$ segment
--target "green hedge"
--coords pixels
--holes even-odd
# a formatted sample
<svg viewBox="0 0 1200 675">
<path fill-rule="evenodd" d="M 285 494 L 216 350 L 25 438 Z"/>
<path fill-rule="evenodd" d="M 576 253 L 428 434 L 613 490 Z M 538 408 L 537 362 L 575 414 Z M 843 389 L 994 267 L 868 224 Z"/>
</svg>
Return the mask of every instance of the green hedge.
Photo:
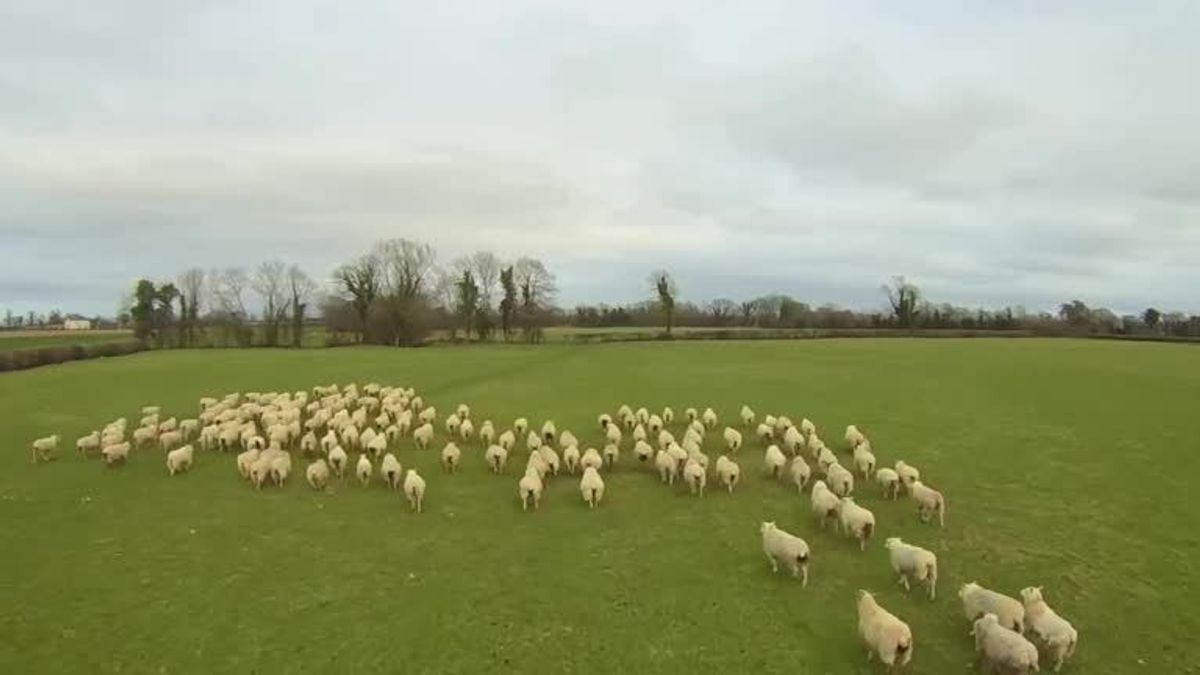
<svg viewBox="0 0 1200 675">
<path fill-rule="evenodd" d="M 131 354 L 148 348 L 141 342 L 134 340 L 85 344 L 57 345 L 0 352 L 0 372 L 19 370 L 71 361 Z"/>
</svg>

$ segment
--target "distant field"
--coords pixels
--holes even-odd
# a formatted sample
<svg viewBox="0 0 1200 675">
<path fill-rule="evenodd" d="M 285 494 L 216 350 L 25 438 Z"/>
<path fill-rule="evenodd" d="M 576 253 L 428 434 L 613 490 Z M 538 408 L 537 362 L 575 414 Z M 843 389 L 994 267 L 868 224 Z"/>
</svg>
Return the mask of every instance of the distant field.
<svg viewBox="0 0 1200 675">
<path fill-rule="evenodd" d="M 56 331 L 0 331 L 0 351 L 7 351 L 64 345 L 107 343 L 132 339 L 132 332 L 124 330 Z"/>
<path fill-rule="evenodd" d="M 973 673 L 973 645 L 955 590 L 972 579 L 1014 595 L 1025 585 L 1044 585 L 1050 602 L 1081 631 L 1079 652 L 1064 674 L 1195 673 L 1200 541 L 1193 496 L 1200 463 L 1193 420 L 1200 395 L 1200 360 L 1191 346 L 1071 340 L 901 339 L 697 342 L 400 349 L 359 347 L 325 350 L 174 350 L 0 374 L 5 445 L 0 457 L 0 673 L 64 672 L 709 673 L 877 675 L 884 670 L 867 662 L 855 632 L 854 590 L 865 587 L 913 627 L 916 643 L 911 674 Z M 552 478 L 539 513 L 522 513 L 515 489 L 528 453 L 515 450 L 503 477 L 487 473 L 478 443 L 464 444 L 464 465 L 455 477 L 439 471 L 437 450 L 418 452 L 408 439 L 394 448 L 405 467 L 417 467 L 429 483 L 425 514 L 417 515 L 377 480 L 367 489 L 348 478 L 323 495 L 307 489 L 299 455 L 290 484 L 257 492 L 237 477 L 232 455 L 200 453 L 192 473 L 168 479 L 161 452 L 143 449 L 119 470 L 80 459 L 71 450 L 75 437 L 152 402 L 174 416 L 195 416 L 198 397 L 233 391 L 293 390 L 354 381 L 414 385 L 439 410 L 436 449 L 446 443 L 441 419 L 461 401 L 503 430 L 518 416 L 572 430 L 586 446 L 602 444 L 595 416 L 624 402 L 653 409 L 712 406 L 731 425 L 741 405 L 813 420 L 833 448 L 849 422 L 869 433 L 881 464 L 907 459 L 948 496 L 946 529 L 918 524 L 911 503 L 883 501 L 874 484 L 859 484 L 857 500 L 877 514 L 877 536 L 866 552 L 812 522 L 807 495 L 762 475 L 762 445 L 750 437 L 739 456 L 746 483 L 732 496 L 711 485 L 703 500 L 666 486 L 631 457 L 629 436 L 602 505 L 592 512 L 580 501 L 577 477 Z M 903 593 L 890 574 L 882 540 L 899 535 L 940 555 L 938 600 Z M 757 528 L 766 519 L 805 538 L 814 549 L 810 587 L 768 571 Z M 28 441 L 57 430 L 64 436 L 59 460 L 31 466 Z M 704 444 L 714 461 L 722 446 L 719 428 Z"/>
</svg>

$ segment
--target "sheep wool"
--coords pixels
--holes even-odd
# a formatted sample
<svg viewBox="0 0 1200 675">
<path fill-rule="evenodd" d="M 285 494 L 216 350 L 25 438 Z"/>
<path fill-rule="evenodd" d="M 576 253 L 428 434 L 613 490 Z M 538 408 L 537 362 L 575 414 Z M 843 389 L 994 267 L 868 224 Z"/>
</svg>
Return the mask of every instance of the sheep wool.
<svg viewBox="0 0 1200 675">
<path fill-rule="evenodd" d="M 853 497 L 846 497 L 841 500 L 839 511 L 839 521 L 843 534 L 857 539 L 860 545 L 860 550 L 865 551 L 866 546 L 872 535 L 875 527 L 875 519 L 873 513 L 867 509 L 855 503 Z"/>
<path fill-rule="evenodd" d="M 817 480 L 813 484 L 810 496 L 810 501 L 813 514 L 820 522 L 823 530 L 829 521 L 837 522 L 841 500 L 831 491 L 823 480 Z"/>
<path fill-rule="evenodd" d="M 979 659 L 989 672 L 1017 675 L 1027 675 L 1039 671 L 1039 655 L 1035 645 L 1019 633 L 1001 625 L 997 616 L 992 613 L 986 613 L 974 621 L 972 632 L 975 638 L 976 653 Z"/>
<path fill-rule="evenodd" d="M 311 489 L 319 491 L 324 490 L 328 483 L 330 472 L 329 467 L 325 459 L 319 457 L 317 460 L 309 464 L 305 472 L 306 480 Z"/>
<path fill-rule="evenodd" d="M 508 450 L 501 445 L 490 445 L 485 453 L 485 460 L 492 471 L 497 474 L 503 472 L 507 457 Z"/>
<path fill-rule="evenodd" d="M 423 503 L 423 499 L 425 494 L 426 486 L 425 480 L 413 469 L 408 469 L 403 487 L 405 495 L 410 503 L 410 508 L 414 510 L 418 513 L 422 513 Z"/>
<path fill-rule="evenodd" d="M 373 464 L 365 453 L 360 453 L 355 472 L 360 484 L 364 487 L 368 486 L 373 473 Z"/>
<path fill-rule="evenodd" d="M 890 499 L 896 499 L 899 493 L 901 482 L 898 474 L 891 468 L 884 467 L 877 470 L 875 476 L 875 480 L 880 486 L 884 497 Z"/>
<path fill-rule="evenodd" d="M 451 474 L 455 473 L 461 457 L 461 450 L 452 442 L 448 442 L 444 447 L 441 454 L 441 460 L 444 469 Z"/>
<path fill-rule="evenodd" d="M 786 457 L 777 445 L 772 444 L 766 448 L 764 455 L 764 468 L 768 474 L 773 478 L 779 478 L 782 474 L 784 468 L 787 464 Z"/>
<path fill-rule="evenodd" d="M 691 493 L 703 498 L 704 489 L 706 485 L 707 477 L 707 473 L 704 467 L 694 459 L 689 459 L 686 464 L 683 471 L 684 480 L 688 485 Z"/>
<path fill-rule="evenodd" d="M 810 467 L 801 455 L 797 455 L 791 460 L 790 469 L 790 473 L 799 493 L 802 493 L 805 486 L 811 477 L 812 472 Z"/>
<path fill-rule="evenodd" d="M 656 468 L 659 473 L 661 482 L 667 483 L 672 486 L 678 470 L 678 464 L 666 450 L 659 450 L 655 457 L 655 464 Z"/>
<path fill-rule="evenodd" d="M 384 455 L 381 464 L 380 471 L 385 483 L 389 485 L 392 489 L 399 489 L 403 475 L 403 471 L 402 466 L 394 454 L 389 452 Z"/>
<path fill-rule="evenodd" d="M 536 470 L 529 469 L 523 477 L 519 480 L 518 489 L 518 495 L 522 502 L 523 511 L 527 511 L 531 502 L 534 509 L 538 509 L 543 489 L 543 483 L 541 478 Z"/>
<path fill-rule="evenodd" d="M 801 538 L 778 528 L 774 522 L 761 522 L 760 529 L 764 553 L 770 563 L 773 573 L 778 573 L 781 562 L 793 577 L 800 577 L 802 581 L 802 587 L 806 587 L 808 579 L 808 565 L 810 557 L 810 550 L 808 544 Z"/>
<path fill-rule="evenodd" d="M 911 497 L 918 504 L 918 515 L 922 522 L 928 522 L 933 514 L 937 514 L 940 526 L 944 528 L 944 521 L 946 506 L 945 499 L 941 493 L 924 485 L 921 481 L 917 480 L 910 484 L 909 488 Z"/>
<path fill-rule="evenodd" d="M 167 453 L 166 464 L 168 475 L 172 476 L 176 474 L 190 469 L 193 461 L 193 446 L 189 444 L 173 450 Z"/>
<path fill-rule="evenodd" d="M 1025 633 L 1025 608 L 1021 601 L 983 587 L 975 582 L 969 582 L 960 587 L 958 594 L 963 606 L 964 615 L 967 620 L 973 621 L 988 613 L 996 615 L 999 625 L 1019 633 Z"/>
<path fill-rule="evenodd" d="M 731 495 L 740 479 L 740 468 L 738 464 L 724 455 L 717 458 L 715 468 L 719 483 L 725 487 Z"/>
<path fill-rule="evenodd" d="M 576 445 L 567 445 L 562 452 L 562 459 L 568 473 L 575 474 L 581 460 L 581 453 Z"/>
<path fill-rule="evenodd" d="M 857 602 L 858 632 L 868 651 L 868 661 L 878 656 L 881 662 L 890 669 L 909 664 L 914 650 L 913 636 L 908 625 L 879 605 L 871 594 L 864 590 L 859 590 Z"/>
<path fill-rule="evenodd" d="M 898 537 L 889 537 L 885 543 L 885 547 L 889 552 L 889 556 L 892 568 L 907 592 L 911 589 L 910 580 L 925 583 L 928 587 L 930 599 L 936 599 L 936 584 L 938 573 L 937 559 L 935 554 L 923 548 L 905 543 Z"/>
<path fill-rule="evenodd" d="M 1048 656 L 1054 663 L 1055 672 L 1059 671 L 1067 658 L 1073 656 L 1077 648 L 1078 636 L 1077 632 L 1071 624 L 1056 613 L 1044 600 L 1042 587 L 1027 587 L 1020 592 L 1024 607 L 1027 630 L 1045 646 Z"/>
</svg>

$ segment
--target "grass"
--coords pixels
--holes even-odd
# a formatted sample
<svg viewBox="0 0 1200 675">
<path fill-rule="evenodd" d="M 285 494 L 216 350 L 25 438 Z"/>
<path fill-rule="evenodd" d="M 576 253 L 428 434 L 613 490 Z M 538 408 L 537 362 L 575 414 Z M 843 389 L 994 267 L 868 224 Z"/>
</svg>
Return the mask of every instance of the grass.
<svg viewBox="0 0 1200 675">
<path fill-rule="evenodd" d="M 0 409 L 6 410 L 7 451 L 0 455 L 0 636 L 0 672 L 263 672 L 568 673 L 648 672 L 873 673 L 855 637 L 854 589 L 873 588 L 882 603 L 910 623 L 917 637 L 913 673 L 970 673 L 973 647 L 954 590 L 970 579 L 1014 595 L 1024 585 L 1045 585 L 1049 601 L 1082 633 L 1080 651 L 1065 673 L 1194 673 L 1195 597 L 1200 541 L 1191 489 L 1200 466 L 1192 427 L 1200 384 L 1200 361 L 1188 346 L 1064 340 L 853 340 L 844 341 L 647 343 L 588 346 L 151 352 L 0 375 Z M 353 380 L 415 385 L 443 414 L 460 401 L 471 403 L 476 418 L 554 420 L 589 443 L 599 443 L 596 414 L 625 402 L 657 408 L 713 405 L 727 423 L 745 401 L 758 410 L 813 418 L 829 442 L 851 421 L 870 434 L 882 462 L 906 458 L 948 495 L 947 528 L 919 525 L 909 503 L 882 503 L 872 485 L 860 486 L 860 502 L 876 511 L 879 538 L 867 552 L 812 525 L 805 498 L 760 476 L 761 447 L 750 441 L 740 457 L 747 483 L 736 493 L 691 498 L 634 468 L 627 452 L 600 509 L 589 513 L 572 478 L 552 480 L 540 513 L 523 514 L 514 493 L 522 451 L 502 478 L 485 473 L 481 448 L 470 446 L 462 473 L 450 478 L 438 471 L 434 452 L 399 451 L 430 482 L 425 513 L 417 517 L 378 482 L 365 490 L 347 481 L 328 494 L 313 494 L 297 476 L 285 489 L 257 493 L 236 478 L 232 457 L 201 455 L 191 474 L 168 480 L 159 453 L 143 451 L 118 471 L 70 455 L 40 467 L 29 464 L 28 440 L 58 430 L 67 439 L 151 402 L 186 415 L 201 394 L 293 388 Z M 890 578 L 881 538 L 894 534 L 933 549 L 942 559 L 939 599 L 904 595 Z M 766 519 L 807 538 L 815 553 L 810 586 L 769 574 L 756 528 Z"/>
<path fill-rule="evenodd" d="M 132 332 L 122 330 L 91 330 L 89 331 L 0 331 L 0 351 L 9 351 L 66 345 L 110 343 L 132 339 Z"/>
</svg>

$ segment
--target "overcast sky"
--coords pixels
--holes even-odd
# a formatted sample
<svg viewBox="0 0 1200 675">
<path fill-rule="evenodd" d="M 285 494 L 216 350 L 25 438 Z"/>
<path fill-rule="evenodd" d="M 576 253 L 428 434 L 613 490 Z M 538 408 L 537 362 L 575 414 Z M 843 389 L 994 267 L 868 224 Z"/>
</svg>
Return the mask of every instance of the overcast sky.
<svg viewBox="0 0 1200 675">
<path fill-rule="evenodd" d="M 110 313 L 136 276 L 170 278 L 188 266 L 252 265 L 268 257 L 298 263 L 320 278 L 382 237 L 430 241 L 443 261 L 476 249 L 541 256 L 560 279 L 562 303 L 639 300 L 648 295 L 647 273 L 658 266 L 673 270 L 687 301 L 786 292 L 806 301 L 872 309 L 884 305 L 880 283 L 904 273 L 934 299 L 987 307 L 1021 303 L 1035 310 L 1075 297 L 1126 312 L 1149 306 L 1200 312 L 1200 3 L 1149 1 L 742 2 L 562 1 L 380 2 L 97 0 L 9 0 L 0 4 L 0 308 Z"/>
</svg>

